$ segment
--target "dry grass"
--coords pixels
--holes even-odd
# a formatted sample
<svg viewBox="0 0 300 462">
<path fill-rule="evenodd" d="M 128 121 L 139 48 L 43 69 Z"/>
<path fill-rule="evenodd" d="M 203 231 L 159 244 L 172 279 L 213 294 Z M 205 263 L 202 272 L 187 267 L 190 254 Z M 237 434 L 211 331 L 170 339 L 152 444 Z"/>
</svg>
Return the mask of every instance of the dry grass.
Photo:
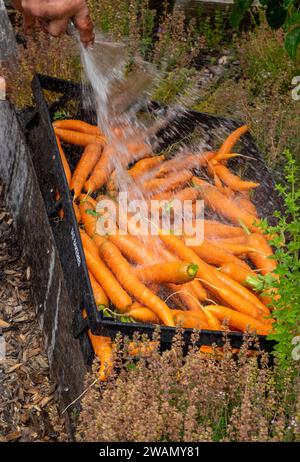
<svg viewBox="0 0 300 462">
<path fill-rule="evenodd" d="M 298 135 L 300 123 L 299 108 L 299 102 L 292 99 L 292 80 L 294 76 L 300 75 L 300 61 L 292 62 L 283 48 L 283 33 L 279 31 L 273 31 L 263 22 L 259 27 L 237 39 L 235 44 L 237 57 L 240 61 L 240 66 L 233 68 L 231 74 L 214 89 L 209 88 L 201 95 L 198 103 L 195 107 L 200 110 L 241 120 L 250 124 L 252 133 L 257 144 L 265 154 L 268 161 L 273 166 L 281 162 L 283 149 L 289 148 L 296 158 L 300 159 L 300 147 Z"/>
<path fill-rule="evenodd" d="M 40 73 L 60 78 L 79 81 L 80 80 L 81 72 L 79 53 L 72 39 L 66 35 L 59 38 L 54 38 L 50 37 L 42 31 L 37 29 L 33 36 L 26 37 L 26 47 L 22 44 L 18 45 L 19 57 L 19 66 L 17 71 L 1 70 L 1 74 L 7 78 L 7 84 L 9 97 L 13 104 L 20 108 L 31 106 L 33 104 L 31 86 L 32 79 L 35 73 Z M 16 27 L 15 32 L 22 34 L 22 27 Z"/>
<path fill-rule="evenodd" d="M 192 347 L 187 356 L 183 355 L 181 337 L 179 333 L 170 350 L 160 354 L 156 349 L 148 359 L 140 359 L 137 363 L 127 357 L 126 347 L 120 348 L 117 358 L 117 367 L 119 371 L 108 384 L 91 388 L 83 398 L 81 415 L 77 429 L 77 441 L 127 442 L 131 441 L 146 442 L 170 441 L 175 442 L 186 441 L 190 442 L 231 441 L 294 441 L 300 439 L 299 401 L 300 383 L 292 374 L 286 374 L 284 379 L 277 377 L 277 372 L 268 366 L 268 355 L 262 352 L 259 359 L 247 355 L 247 341 L 236 359 L 229 345 L 225 346 L 222 360 L 218 354 L 201 356 L 197 347 Z M 87 384 L 92 382 L 94 375 L 87 377 Z"/>
</svg>

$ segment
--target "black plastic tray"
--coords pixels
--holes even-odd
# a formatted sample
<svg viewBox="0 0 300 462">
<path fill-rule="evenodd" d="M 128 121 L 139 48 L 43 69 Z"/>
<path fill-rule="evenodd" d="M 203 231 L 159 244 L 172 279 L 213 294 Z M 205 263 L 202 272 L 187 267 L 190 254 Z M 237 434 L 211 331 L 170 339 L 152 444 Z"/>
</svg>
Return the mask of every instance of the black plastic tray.
<svg viewBox="0 0 300 462">
<path fill-rule="evenodd" d="M 71 101 L 76 101 L 76 117 L 91 122 L 94 116 L 85 112 L 82 103 L 82 89 L 80 84 L 41 75 L 35 75 L 32 85 L 36 106 L 27 119 L 25 124 L 26 134 L 31 148 L 33 161 L 61 260 L 67 287 L 74 309 L 74 335 L 81 338 L 83 347 L 86 352 L 86 358 L 91 358 L 90 352 L 87 346 L 85 333 L 88 327 L 95 334 L 108 335 L 114 338 L 118 332 L 130 336 L 136 331 L 152 335 L 154 326 L 137 323 L 122 323 L 106 317 L 97 310 L 93 296 L 78 228 L 72 205 L 72 197 L 66 181 L 51 122 L 52 115 Z M 161 147 L 166 147 L 197 128 L 205 137 L 209 133 L 212 140 L 206 139 L 208 145 L 221 129 L 222 140 L 226 134 L 238 127 L 241 123 L 210 115 L 193 111 L 179 109 L 169 119 L 168 126 L 157 133 Z M 247 172 L 248 177 L 254 177 L 263 183 L 255 199 L 258 210 L 270 218 L 274 210 L 280 206 L 280 202 L 275 192 L 273 179 L 254 143 L 250 135 L 245 135 L 242 141 L 242 152 L 255 159 L 255 172 Z M 224 343 L 224 336 L 222 332 L 202 330 L 198 342 L 199 346 L 216 344 L 221 347 Z M 161 341 L 163 349 L 169 347 L 176 330 L 172 328 L 161 326 Z M 243 333 L 231 332 L 227 336 L 233 348 L 239 348 L 243 341 Z M 44 94 L 44 89 L 59 94 L 58 100 L 48 106 Z M 273 347 L 273 342 L 267 341 L 264 336 L 258 336 L 260 348 L 270 351 Z M 185 329 L 183 336 L 187 346 L 193 333 L 192 329 Z M 57 219 L 57 212 L 62 207 L 65 216 L 62 220 Z M 82 310 L 85 306 L 87 313 L 87 320 L 82 319 Z M 69 161 L 76 159 L 76 147 Z M 155 111 L 155 104 L 152 104 L 152 111 Z M 273 198 L 266 202 L 266 197 Z"/>
</svg>

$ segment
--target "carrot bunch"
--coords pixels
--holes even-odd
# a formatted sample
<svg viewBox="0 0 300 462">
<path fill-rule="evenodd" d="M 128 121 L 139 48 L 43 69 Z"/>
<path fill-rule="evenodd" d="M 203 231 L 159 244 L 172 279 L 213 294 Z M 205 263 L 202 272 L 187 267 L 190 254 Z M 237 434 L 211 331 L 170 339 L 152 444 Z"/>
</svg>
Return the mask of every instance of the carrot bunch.
<svg viewBox="0 0 300 462">
<path fill-rule="evenodd" d="M 66 120 L 53 123 L 60 154 L 66 177 L 74 198 L 74 205 L 96 305 L 104 312 L 113 312 L 116 319 L 120 316 L 142 323 L 220 331 L 226 329 L 242 332 L 249 331 L 264 335 L 270 334 L 274 320 L 271 315 L 272 307 L 265 304 L 267 298 L 252 291 L 248 278 L 258 273 L 265 275 L 274 272 L 276 265 L 271 247 L 259 226 L 259 214 L 251 199 L 250 191 L 259 187 L 258 183 L 240 177 L 228 167 L 228 160 L 239 155 L 232 152 L 235 145 L 248 129 L 245 125 L 232 132 L 216 152 L 193 153 L 166 160 L 164 154 L 156 156 L 142 136 L 128 139 L 116 130 L 120 140 L 108 143 L 98 127 L 76 120 Z M 116 166 L 115 156 L 123 149 L 120 159 L 122 175 L 128 176 L 128 191 L 132 198 L 137 189 L 148 204 L 156 200 L 166 200 L 171 210 L 174 199 L 181 201 L 190 200 L 193 206 L 189 218 L 193 231 L 192 236 L 180 235 L 165 231 L 161 225 L 155 235 L 142 236 L 142 229 L 134 222 L 129 225 L 126 234 L 120 231 L 122 217 L 130 220 L 131 215 L 118 207 L 117 200 L 121 182 L 120 173 Z M 118 211 L 115 231 L 106 235 L 99 232 L 98 222 L 99 218 L 109 224 L 109 215 L 107 211 L 98 209 L 98 202 L 103 199 Z M 113 346 L 109 339 L 90 335 L 91 342 L 101 361 L 110 365 Z M 83 153 L 75 170 L 71 173 L 63 148 L 63 143 L 74 144 L 83 147 Z M 202 199 L 210 218 L 198 217 L 196 211 L 197 199 Z M 203 230 L 204 238 L 189 245 L 189 238 L 195 237 L 197 227 Z M 103 381 L 104 373 L 102 367 L 100 376 Z"/>
</svg>

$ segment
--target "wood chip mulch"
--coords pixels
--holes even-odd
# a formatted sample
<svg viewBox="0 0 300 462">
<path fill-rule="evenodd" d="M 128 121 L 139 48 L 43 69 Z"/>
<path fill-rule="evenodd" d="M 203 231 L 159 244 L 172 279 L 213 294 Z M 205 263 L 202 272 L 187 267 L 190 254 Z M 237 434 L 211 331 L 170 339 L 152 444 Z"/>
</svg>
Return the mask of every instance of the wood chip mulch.
<svg viewBox="0 0 300 462">
<path fill-rule="evenodd" d="M 63 420 L 59 415 L 55 400 L 55 385 L 50 381 L 47 357 L 43 350 L 43 338 L 36 317 L 31 298 L 30 286 L 31 270 L 23 261 L 13 227 L 13 221 L 3 206 L 2 189 L 0 184 L 0 442 L 17 441 L 67 441 Z"/>
</svg>

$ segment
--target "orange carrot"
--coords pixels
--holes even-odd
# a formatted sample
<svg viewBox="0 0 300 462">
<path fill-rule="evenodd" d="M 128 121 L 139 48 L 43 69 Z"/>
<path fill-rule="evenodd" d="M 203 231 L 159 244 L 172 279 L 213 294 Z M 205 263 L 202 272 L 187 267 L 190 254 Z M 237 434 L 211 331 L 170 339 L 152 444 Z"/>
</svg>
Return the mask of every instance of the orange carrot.
<svg viewBox="0 0 300 462">
<path fill-rule="evenodd" d="M 159 346 L 158 342 L 154 341 L 144 342 L 135 342 L 133 341 L 129 343 L 128 348 L 128 354 L 131 356 L 136 356 L 146 358 L 151 356 L 159 347 Z"/>
<path fill-rule="evenodd" d="M 185 311 L 177 310 L 171 310 L 174 315 L 176 326 L 184 328 L 199 329 L 209 329 L 209 326 L 206 320 L 205 321 L 201 319 L 196 315 L 193 313 Z"/>
<path fill-rule="evenodd" d="M 180 284 L 166 283 L 166 287 L 170 289 L 172 292 L 169 296 L 175 296 L 175 301 L 178 297 L 182 303 L 185 309 L 186 309 L 190 312 L 196 313 L 204 322 L 206 320 L 202 308 L 202 306 L 197 297 L 197 295 L 194 291 L 192 286 L 188 283 L 189 284 L 184 284 L 178 285 Z"/>
<path fill-rule="evenodd" d="M 273 252 L 264 235 L 256 234 L 251 234 L 248 238 L 248 244 L 257 250 L 257 252 L 249 252 L 249 258 L 255 265 L 263 275 L 273 272 L 277 267 L 277 263 L 275 259 L 271 259 Z"/>
<path fill-rule="evenodd" d="M 106 307 L 110 304 L 107 297 L 104 291 L 100 285 L 94 277 L 91 272 L 89 272 L 89 276 L 95 300 L 97 306 L 101 308 Z"/>
<path fill-rule="evenodd" d="M 75 131 L 62 129 L 58 128 L 54 128 L 55 133 L 60 140 L 70 144 L 73 144 L 81 146 L 86 146 L 90 144 L 100 143 L 102 146 L 105 142 L 105 138 L 101 136 L 97 135 L 92 135 Z"/>
<path fill-rule="evenodd" d="M 210 242 L 212 244 L 216 245 L 216 247 L 223 249 L 223 250 L 236 256 L 249 254 L 251 252 L 256 252 L 256 249 L 248 245 L 239 243 L 231 242 L 227 241 L 227 242 L 223 241 L 219 240 L 221 241 L 215 241 L 214 243 Z"/>
<path fill-rule="evenodd" d="M 192 177 L 192 173 L 188 171 L 181 171 L 168 176 L 164 178 L 154 178 L 145 182 L 143 185 L 143 191 L 154 194 L 154 192 L 158 191 L 162 192 L 172 190 L 180 187 L 186 184 L 190 181 Z"/>
<path fill-rule="evenodd" d="M 113 367 L 113 352 L 112 343 L 110 337 L 98 336 L 94 335 L 89 329 L 88 333 L 94 352 L 100 362 L 100 367 L 98 375 L 101 382 L 106 381 L 110 375 L 112 371 Z"/>
<path fill-rule="evenodd" d="M 63 120 L 58 120 L 53 122 L 53 127 L 56 128 L 70 130 L 74 131 L 88 134 L 93 135 L 103 135 L 99 128 L 99 127 L 90 124 L 80 120 L 70 119 L 65 119 Z"/>
<path fill-rule="evenodd" d="M 71 177 L 71 171 L 67 160 L 64 152 L 61 145 L 60 139 L 56 136 L 56 140 L 57 144 L 64 170 L 66 178 L 68 185 L 70 185 Z"/>
<path fill-rule="evenodd" d="M 85 190 L 88 192 L 93 192 L 105 184 L 113 170 L 114 169 L 113 158 L 118 155 L 118 148 L 113 144 L 104 147 L 102 155 L 100 159 L 96 165 L 90 177 L 85 184 Z M 123 147 L 122 157 L 119 156 L 121 164 L 125 167 L 132 161 L 140 159 L 144 157 L 151 152 L 150 147 L 146 143 L 142 142 L 135 142 L 126 142 Z"/>
<path fill-rule="evenodd" d="M 96 232 L 97 217 L 95 214 L 95 208 L 93 203 L 88 196 L 86 199 L 84 196 L 80 196 L 79 211 L 80 209 L 81 219 L 83 224 L 86 232 L 91 238 Z"/>
<path fill-rule="evenodd" d="M 182 284 L 189 281 L 193 280 L 196 274 L 198 269 L 197 265 L 190 263 L 186 263 L 179 261 L 159 263 L 153 265 L 140 267 L 136 268 L 134 272 L 137 277 L 144 282 L 169 282 L 177 284 Z"/>
<path fill-rule="evenodd" d="M 99 248 L 100 255 L 116 276 L 122 286 L 140 302 L 153 311 L 161 320 L 165 325 L 174 326 L 174 321 L 169 308 L 159 297 L 154 294 L 143 284 L 139 280 L 132 271 L 130 265 L 113 243 L 109 241 L 105 241 Z"/>
<path fill-rule="evenodd" d="M 252 214 L 253 216 L 258 217 L 258 212 L 255 205 L 248 199 L 242 195 L 241 195 L 237 197 L 234 197 L 234 201 L 237 205 L 248 213 Z"/>
<path fill-rule="evenodd" d="M 134 302 L 130 308 L 130 310 L 124 315 L 134 318 L 135 320 L 140 322 L 150 324 L 148 323 L 160 324 L 160 320 L 158 316 L 152 311 L 148 308 L 136 302 Z"/>
<path fill-rule="evenodd" d="M 98 336 L 94 335 L 89 328 L 88 335 L 94 352 L 100 362 L 100 368 L 98 373 L 100 381 L 106 381 L 112 371 L 113 367 L 113 348 L 112 343 L 110 337 Z M 83 309 L 83 317 L 86 318 L 87 314 L 85 309 Z"/>
<path fill-rule="evenodd" d="M 247 270 L 233 263 L 228 263 L 221 266 L 220 271 L 228 276 L 235 281 L 241 284 L 245 285 L 246 283 L 247 277 L 250 275 L 255 276 L 255 273 L 251 270 Z"/>
<path fill-rule="evenodd" d="M 193 177 L 193 182 L 198 188 L 200 197 L 202 197 L 207 205 L 213 210 L 231 221 L 236 224 L 243 224 L 250 230 L 254 232 L 260 232 L 259 228 L 256 227 L 254 223 L 258 221 L 257 217 L 254 216 L 241 209 L 235 204 L 233 200 L 229 199 L 218 191 L 217 188 L 202 180 L 196 177 Z"/>
<path fill-rule="evenodd" d="M 211 242 L 220 247 L 222 247 L 222 244 L 227 245 L 228 243 L 235 244 L 239 244 L 246 245 L 247 243 L 247 237 L 249 237 L 245 234 L 242 236 L 238 236 L 221 238 L 215 237 L 217 238 L 208 238 L 210 242 Z"/>
<path fill-rule="evenodd" d="M 205 238 L 227 238 L 242 236 L 246 236 L 245 232 L 242 228 L 231 225 L 225 224 L 217 221 L 204 219 L 202 224 L 200 220 L 196 222 L 201 226 L 203 223 L 204 229 L 204 234 Z"/>
<path fill-rule="evenodd" d="M 193 201 L 197 199 L 198 195 L 198 193 L 196 189 L 191 187 L 187 187 L 177 192 L 171 191 L 160 192 L 156 194 L 154 194 L 151 198 L 151 200 L 169 200 L 171 201 L 178 200 L 182 201 L 187 200 L 191 200 Z"/>
<path fill-rule="evenodd" d="M 101 154 L 102 146 L 99 144 L 95 144 L 91 145 L 87 145 L 79 161 L 73 174 L 70 185 L 70 189 L 74 191 L 74 197 L 75 199 L 80 195 L 85 182 L 98 160 Z"/>
<path fill-rule="evenodd" d="M 203 240 L 203 243 L 200 245 L 196 245 L 190 246 L 195 252 L 200 257 L 206 262 L 218 266 L 227 263 L 234 263 L 250 271 L 250 268 L 247 264 L 225 249 L 207 240 Z"/>
<path fill-rule="evenodd" d="M 155 156 L 147 158 L 142 159 L 135 164 L 132 168 L 128 170 L 128 172 L 133 179 L 136 179 L 144 174 L 148 171 L 160 164 L 164 159 L 164 155 L 158 155 L 160 156 Z"/>
<path fill-rule="evenodd" d="M 251 189 L 256 188 L 260 185 L 257 183 L 249 181 L 245 181 L 243 180 L 238 176 L 230 172 L 230 170 L 224 165 L 219 164 L 214 166 L 214 170 L 219 178 L 228 186 L 233 190 L 236 191 L 247 191 Z"/>
<path fill-rule="evenodd" d="M 108 238 L 114 243 L 125 257 L 130 261 L 139 265 L 155 263 L 156 260 L 153 255 L 147 247 L 143 246 L 139 240 L 136 236 L 126 235 L 110 235 Z"/>
<path fill-rule="evenodd" d="M 88 251 L 95 259 L 98 259 L 99 258 L 99 254 L 97 245 L 95 243 L 88 235 L 84 230 L 80 229 L 80 234 L 82 243 L 84 250 L 84 251 Z"/>
<path fill-rule="evenodd" d="M 223 327 L 221 323 L 217 317 L 210 311 L 205 308 L 207 307 L 203 307 L 203 310 L 205 315 L 207 319 L 207 322 L 209 326 L 209 329 L 214 330 L 220 331 L 223 330 Z"/>
<path fill-rule="evenodd" d="M 231 327 L 240 331 L 244 332 L 248 329 L 253 332 L 254 331 L 260 335 L 267 335 L 271 332 L 271 327 L 251 317 L 223 306 L 217 305 L 209 305 L 205 307 L 205 308 L 217 317 L 221 321 L 228 320 Z"/>
<path fill-rule="evenodd" d="M 260 301 L 258 297 L 251 292 L 245 287 L 233 280 L 225 274 L 214 269 L 218 279 L 234 292 L 240 296 L 244 301 L 244 305 L 246 301 L 256 307 L 256 310 L 252 309 L 252 311 L 248 312 L 242 307 L 239 309 L 236 308 L 237 310 L 245 313 L 257 318 L 262 315 L 270 315 L 270 312 L 266 306 Z"/>
<path fill-rule="evenodd" d="M 161 177 L 165 175 L 183 171 L 184 170 L 190 170 L 202 167 L 211 159 L 217 154 L 214 152 L 202 152 L 204 153 L 192 154 L 188 154 L 177 157 L 163 163 L 156 173 L 156 178 Z"/>
<path fill-rule="evenodd" d="M 185 283 L 185 287 L 187 285 L 192 288 L 192 289 L 195 293 L 197 297 L 200 301 L 204 301 L 207 299 L 207 295 L 208 296 L 206 291 L 202 285 L 198 280 L 194 280 L 190 282 L 186 284 Z"/>
<path fill-rule="evenodd" d="M 125 292 L 109 269 L 107 267 L 100 258 L 94 258 L 96 257 L 86 250 L 85 251 L 86 262 L 89 270 L 100 284 L 103 288 L 106 293 L 113 304 L 119 312 L 123 313 L 127 312 L 132 303 L 130 296 Z"/>
<path fill-rule="evenodd" d="M 186 247 L 182 241 L 177 236 L 164 234 L 160 233 L 160 237 L 168 248 L 170 248 L 177 256 L 186 261 L 192 259 L 198 266 L 198 270 L 197 277 L 199 277 L 204 286 L 235 309 L 251 316 L 260 314 L 258 308 L 248 301 L 243 299 L 240 295 L 233 291 L 217 277 L 217 271 L 206 263 L 191 249 Z"/>
<path fill-rule="evenodd" d="M 215 160 L 218 161 L 222 159 L 223 159 L 224 155 L 228 154 L 228 153 L 232 152 L 232 149 L 237 142 L 239 141 L 240 137 L 246 133 L 249 129 L 248 125 L 243 125 L 230 134 L 224 142 L 218 151 L 217 155 L 215 156 Z"/>
</svg>

